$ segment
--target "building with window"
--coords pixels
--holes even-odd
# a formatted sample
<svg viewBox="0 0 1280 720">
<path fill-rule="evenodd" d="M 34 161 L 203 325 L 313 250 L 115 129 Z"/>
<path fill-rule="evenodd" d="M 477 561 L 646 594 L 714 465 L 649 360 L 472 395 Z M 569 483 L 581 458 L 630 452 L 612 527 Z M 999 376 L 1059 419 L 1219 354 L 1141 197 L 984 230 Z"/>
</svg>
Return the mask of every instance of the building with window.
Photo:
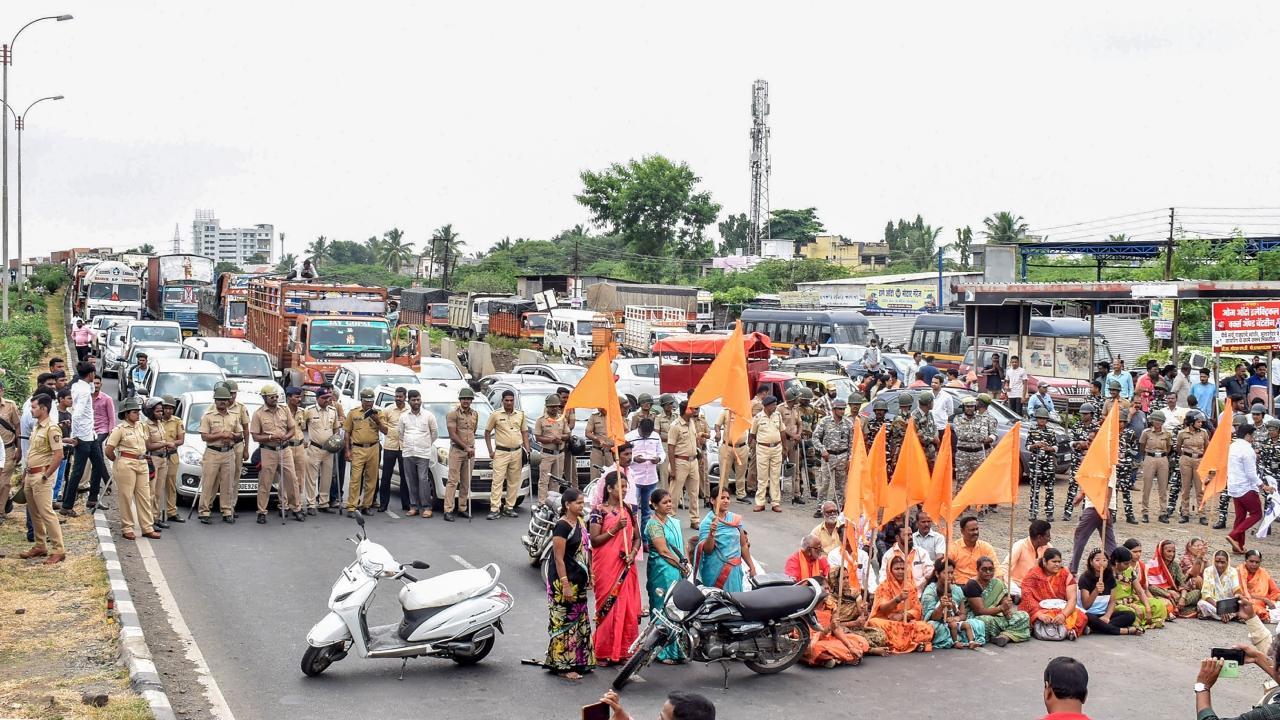
<svg viewBox="0 0 1280 720">
<path fill-rule="evenodd" d="M 198 211 L 193 222 L 193 253 L 212 258 L 215 262 L 229 262 L 241 266 L 273 263 L 274 227 L 270 224 L 258 224 L 250 227 L 236 228 L 222 228 L 218 219 L 209 211 Z"/>
<path fill-rule="evenodd" d="M 868 270 L 886 266 L 889 261 L 889 246 L 884 243 L 876 243 L 856 242 L 839 235 L 818 235 L 811 241 L 798 244 L 797 252 L 799 256 L 809 259 L 821 259 L 848 268 L 856 270 L 864 269 Z"/>
</svg>

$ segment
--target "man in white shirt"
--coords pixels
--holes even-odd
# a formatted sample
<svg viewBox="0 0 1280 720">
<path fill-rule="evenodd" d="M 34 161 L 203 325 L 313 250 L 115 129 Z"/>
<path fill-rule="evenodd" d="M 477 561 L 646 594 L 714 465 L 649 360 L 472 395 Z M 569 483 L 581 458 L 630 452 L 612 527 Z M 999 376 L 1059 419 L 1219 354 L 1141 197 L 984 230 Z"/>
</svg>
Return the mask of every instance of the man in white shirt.
<svg viewBox="0 0 1280 720">
<path fill-rule="evenodd" d="M 86 502 L 86 510 L 91 512 L 96 508 L 100 486 L 109 478 L 101 444 L 96 442 L 97 437 L 94 426 L 93 395 L 93 382 L 96 372 L 96 365 L 86 362 L 77 364 L 77 373 L 80 379 L 71 387 L 72 403 L 72 423 L 69 443 L 74 443 L 74 458 L 62 492 L 62 514 L 72 517 L 76 516 L 75 505 L 79 480 L 87 465 L 92 465 L 90 487 Z"/>
<path fill-rule="evenodd" d="M 624 438 L 631 447 L 631 463 L 629 467 L 629 484 L 635 487 L 637 492 L 637 502 L 640 506 L 643 519 L 647 519 L 651 511 L 649 507 L 649 498 L 658 485 L 658 467 L 666 461 L 666 452 L 660 436 L 654 428 L 654 418 L 646 417 L 641 419 L 638 428 L 628 433 Z"/>
<path fill-rule="evenodd" d="M 945 429 L 955 411 L 955 399 L 949 394 L 942 391 L 944 374 L 938 373 L 933 376 L 931 387 L 934 398 L 931 414 L 940 433 Z"/>
<path fill-rule="evenodd" d="M 904 556 L 911 567 L 912 576 L 917 593 L 921 593 L 930 580 L 933 574 L 933 562 L 928 557 L 926 552 L 912 546 L 912 538 L 908 527 L 903 526 L 898 529 L 897 541 L 885 551 L 881 560 L 881 569 L 879 580 L 881 584 L 886 581 L 892 559 L 896 556 Z"/>
<path fill-rule="evenodd" d="M 402 481 L 408 485 L 411 508 L 405 512 L 407 516 L 421 515 L 428 518 L 432 517 L 435 492 L 429 469 L 432 456 L 435 451 L 434 443 L 438 436 L 438 424 L 434 414 L 421 408 L 421 396 L 419 390 L 411 389 L 407 395 L 409 410 L 400 415 L 398 425 L 404 474 Z"/>
<path fill-rule="evenodd" d="M 1253 446 L 1255 426 L 1246 422 L 1236 428 L 1235 436 L 1229 447 L 1227 471 L 1227 493 L 1234 501 L 1236 524 L 1227 537 L 1236 553 L 1244 554 L 1246 532 L 1259 522 L 1263 516 L 1262 501 L 1259 490 L 1269 495 L 1274 490 L 1259 478 L 1257 470 L 1257 456 Z M 1210 473 L 1209 483 L 1214 476 Z"/>
<path fill-rule="evenodd" d="M 917 513 L 916 520 L 916 531 L 912 534 L 911 541 L 918 552 L 924 554 L 927 560 L 931 564 L 939 558 L 945 555 L 946 540 L 943 535 L 935 529 L 933 519 L 922 510 Z"/>
<path fill-rule="evenodd" d="M 1192 385 L 1191 374 L 1192 369 L 1189 363 L 1184 362 L 1179 371 L 1175 376 L 1170 388 L 1170 393 L 1176 397 L 1177 408 L 1188 408 L 1187 399 L 1189 397 Z"/>
<path fill-rule="evenodd" d="M 1028 388 L 1027 380 L 1028 376 L 1026 369 L 1022 367 L 1018 356 L 1011 356 L 1009 362 L 1009 366 L 1006 370 L 1005 379 L 1005 386 L 1008 397 L 1008 404 L 1011 410 L 1021 415 L 1027 398 Z"/>
</svg>

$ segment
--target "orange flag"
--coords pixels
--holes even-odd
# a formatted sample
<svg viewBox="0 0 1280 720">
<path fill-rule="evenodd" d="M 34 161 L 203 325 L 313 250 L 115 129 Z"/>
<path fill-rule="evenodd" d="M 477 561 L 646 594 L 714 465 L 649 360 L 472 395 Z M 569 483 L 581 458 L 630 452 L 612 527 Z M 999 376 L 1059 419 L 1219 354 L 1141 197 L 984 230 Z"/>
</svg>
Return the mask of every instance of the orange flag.
<svg viewBox="0 0 1280 720">
<path fill-rule="evenodd" d="M 862 422 L 859 418 L 855 423 L 852 444 L 844 494 L 844 505 L 842 512 L 849 525 L 857 524 L 863 511 L 863 494 L 862 483 L 865 465 L 867 461 L 867 453 L 862 426 Z"/>
<path fill-rule="evenodd" d="M 1204 486 L 1200 507 L 1203 508 L 1208 499 L 1225 490 L 1227 483 L 1227 465 L 1229 446 L 1233 435 L 1232 412 L 1229 405 L 1222 414 L 1215 430 L 1197 467 L 1197 471 Z"/>
<path fill-rule="evenodd" d="M 733 411 L 733 421 L 729 429 L 729 438 L 739 440 L 750 428 L 752 420 L 750 387 L 748 375 L 742 324 L 739 320 L 723 348 L 709 366 L 689 399 L 689 405 L 695 408 L 720 398 L 723 408 Z"/>
<path fill-rule="evenodd" d="M 862 484 L 861 493 L 863 509 L 873 527 L 879 527 L 878 512 L 880 505 L 880 496 L 888 487 L 886 443 L 886 426 L 882 425 L 877 432 L 862 469 Z"/>
<path fill-rule="evenodd" d="M 1017 422 L 1008 432 L 966 482 L 964 486 L 951 500 L 951 513 L 956 517 L 968 507 L 995 504 L 1012 504 L 1016 501 L 1020 470 L 1021 422 Z"/>
<path fill-rule="evenodd" d="M 1109 513 L 1109 505 L 1107 498 L 1110 479 L 1118 461 L 1120 429 L 1118 403 L 1113 403 L 1098 431 L 1082 459 L 1076 475 L 1079 488 L 1092 503 L 1101 516 L 1105 519 Z"/>
<path fill-rule="evenodd" d="M 563 411 L 567 413 L 576 408 L 596 409 L 604 408 L 606 412 L 606 427 L 608 436 L 619 445 L 625 442 L 625 424 L 623 420 L 611 364 L 617 353 L 617 346 L 612 342 L 596 359 L 570 394 Z"/>
<path fill-rule="evenodd" d="M 912 505 L 925 501 L 929 493 L 931 478 L 927 457 L 920 441 L 913 417 L 908 423 L 896 466 L 892 484 L 902 489 L 906 505 Z"/>
<path fill-rule="evenodd" d="M 945 428 L 934 466 L 929 491 L 923 501 L 923 508 L 937 524 L 944 524 L 944 534 L 949 538 L 952 524 L 949 520 L 952 514 L 953 460 L 951 427 L 949 423 Z"/>
</svg>

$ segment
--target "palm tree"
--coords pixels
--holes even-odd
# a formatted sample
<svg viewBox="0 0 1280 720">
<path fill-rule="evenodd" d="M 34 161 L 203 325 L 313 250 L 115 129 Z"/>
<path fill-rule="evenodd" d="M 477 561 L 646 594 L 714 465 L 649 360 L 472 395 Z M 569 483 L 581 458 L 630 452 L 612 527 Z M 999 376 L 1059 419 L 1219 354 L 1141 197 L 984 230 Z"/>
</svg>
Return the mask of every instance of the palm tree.
<svg viewBox="0 0 1280 720">
<path fill-rule="evenodd" d="M 431 241 L 433 246 L 437 248 L 433 253 L 433 262 L 436 257 L 442 258 L 442 269 L 444 289 L 448 290 L 448 277 L 456 266 L 458 255 L 462 252 L 461 248 L 465 245 L 454 231 L 451 224 L 446 224 L 434 231 Z"/>
<path fill-rule="evenodd" d="M 1120 233 L 1118 234 L 1111 234 L 1107 237 L 1108 242 L 1119 243 L 1127 242 L 1130 239 L 1126 233 Z"/>
<path fill-rule="evenodd" d="M 372 239 L 375 262 L 385 265 L 394 272 L 399 273 L 402 267 L 413 262 L 412 242 L 403 243 L 403 232 L 397 228 L 393 228 L 385 233 L 381 241 Z"/>
<path fill-rule="evenodd" d="M 149 244 L 144 244 L 138 248 L 137 248 L 136 252 L 143 254 L 155 254 L 155 247 L 148 243 Z"/>
<path fill-rule="evenodd" d="M 311 258 L 314 266 L 318 268 L 323 262 L 331 258 L 331 245 L 325 236 L 321 235 L 308 246 L 307 251 Z"/>
<path fill-rule="evenodd" d="M 297 263 L 297 259 L 296 255 L 292 253 L 288 253 L 280 260 L 275 269 L 277 273 L 288 273 Z"/>
<path fill-rule="evenodd" d="M 511 240 L 509 236 L 505 236 L 495 243 L 490 252 L 503 251 L 508 250 L 512 248 L 514 244 Z"/>
<path fill-rule="evenodd" d="M 1029 229 L 1021 216 L 1007 211 L 1001 211 L 992 216 L 985 218 L 983 222 L 985 227 L 984 234 L 990 244 L 1012 244 L 1025 240 Z"/>
</svg>

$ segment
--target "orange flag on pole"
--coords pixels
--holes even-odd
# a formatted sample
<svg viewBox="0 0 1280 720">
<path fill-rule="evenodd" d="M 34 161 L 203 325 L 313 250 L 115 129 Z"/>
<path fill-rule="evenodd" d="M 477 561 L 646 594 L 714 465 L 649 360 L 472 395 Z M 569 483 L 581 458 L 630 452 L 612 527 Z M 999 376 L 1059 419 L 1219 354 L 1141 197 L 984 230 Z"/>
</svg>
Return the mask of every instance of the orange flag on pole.
<svg viewBox="0 0 1280 720">
<path fill-rule="evenodd" d="M 606 427 L 608 436 L 619 445 L 625 442 L 625 424 L 623 420 L 611 364 L 617 353 L 617 346 L 612 342 L 596 359 L 570 394 L 563 411 L 567 413 L 576 408 L 596 409 L 603 408 L 606 412 Z"/>
<path fill-rule="evenodd" d="M 750 386 L 749 382 L 742 324 L 739 319 L 725 345 L 707 369 L 689 399 L 690 407 L 699 407 L 720 398 L 723 408 L 733 411 L 733 422 L 729 429 L 729 438 L 736 440 L 749 430 L 752 423 Z"/>
<path fill-rule="evenodd" d="M 1227 463 L 1230 443 L 1233 435 L 1232 413 L 1229 403 L 1220 417 L 1216 428 L 1197 467 L 1197 471 L 1204 485 L 1200 507 L 1204 507 L 1209 498 L 1225 490 L 1227 483 Z"/>
<path fill-rule="evenodd" d="M 1012 504 L 1016 500 L 1020 471 L 1021 422 L 1017 422 L 1008 432 L 966 482 L 964 486 L 951 500 L 951 514 L 956 517 L 968 507 L 997 504 Z"/>
<path fill-rule="evenodd" d="M 924 502 L 927 498 L 931 482 L 931 475 L 926 454 L 921 443 L 913 417 L 908 423 L 896 466 L 892 484 L 902 489 L 906 506 Z"/>
<path fill-rule="evenodd" d="M 844 505 L 842 512 L 847 521 L 850 525 L 857 524 L 863 511 L 863 493 L 862 484 L 867 455 L 861 420 L 855 420 L 855 425 L 844 494 Z"/>
<path fill-rule="evenodd" d="M 1092 503 L 1102 518 L 1107 518 L 1109 513 L 1108 490 L 1111 477 L 1118 461 L 1120 428 L 1119 419 L 1119 403 L 1113 403 L 1085 454 L 1077 471 L 1076 477 L 1079 488 Z"/>
<path fill-rule="evenodd" d="M 945 525 L 944 533 L 949 539 L 951 530 L 951 519 L 952 491 L 954 474 L 953 470 L 952 431 L 949 423 L 945 429 L 933 469 L 929 491 L 923 501 L 924 509 L 936 523 L 941 522 Z"/>
<path fill-rule="evenodd" d="M 886 426 L 882 425 L 875 436 L 866 461 L 863 465 L 861 494 L 863 505 L 863 512 L 868 518 L 872 527 L 879 527 L 878 511 L 880 506 L 880 496 L 888 487 L 886 440 Z"/>
</svg>

